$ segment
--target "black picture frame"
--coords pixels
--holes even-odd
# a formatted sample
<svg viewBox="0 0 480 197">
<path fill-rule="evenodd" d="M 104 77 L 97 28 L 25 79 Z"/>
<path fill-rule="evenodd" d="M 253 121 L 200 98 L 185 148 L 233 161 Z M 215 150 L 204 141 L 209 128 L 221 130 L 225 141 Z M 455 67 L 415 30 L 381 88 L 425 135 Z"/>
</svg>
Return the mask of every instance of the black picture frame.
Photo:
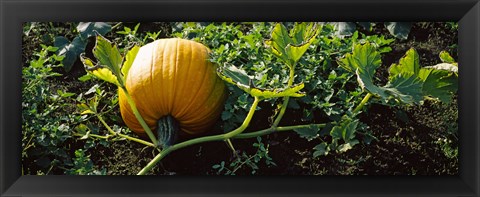
<svg viewBox="0 0 480 197">
<path fill-rule="evenodd" d="M 0 127 L 0 196 L 480 196 L 480 129 L 480 94 L 480 0 L 427 0 L 423 1 L 409 0 L 269 0 L 143 0 L 139 1 L 85 0 L 0 0 Z M 459 27 L 459 106 L 460 154 L 459 176 L 248 176 L 198 176 L 194 177 L 178 176 L 21 176 L 21 77 L 22 23 L 28 21 L 231 21 L 459 21 Z"/>
</svg>

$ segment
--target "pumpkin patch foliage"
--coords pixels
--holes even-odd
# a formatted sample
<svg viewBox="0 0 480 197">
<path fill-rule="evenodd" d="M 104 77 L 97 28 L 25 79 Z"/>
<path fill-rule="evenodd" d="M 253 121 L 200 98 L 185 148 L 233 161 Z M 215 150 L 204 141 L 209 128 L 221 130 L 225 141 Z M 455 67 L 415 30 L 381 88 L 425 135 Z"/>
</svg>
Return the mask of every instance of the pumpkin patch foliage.
<svg viewBox="0 0 480 197">
<path fill-rule="evenodd" d="M 177 161 L 208 162 L 201 174 L 271 174 L 269 170 L 290 169 L 295 166 L 317 165 L 329 161 L 336 165 L 355 166 L 359 171 L 349 172 L 345 169 L 333 172 L 325 166 L 310 174 L 363 174 L 362 170 L 373 172 L 376 168 L 361 167 L 375 164 L 365 164 L 377 157 L 370 151 L 389 150 L 388 145 L 405 140 L 419 128 L 441 130 L 445 133 L 421 134 L 436 138 L 425 143 L 430 145 L 407 144 L 412 149 L 427 149 L 443 156 L 444 165 L 458 170 L 456 117 L 437 117 L 436 121 L 455 122 L 453 127 L 443 123 L 432 126 L 414 118 L 423 110 L 442 109 L 455 110 L 458 85 L 458 64 L 456 60 L 456 45 L 434 50 L 434 58 L 425 59 L 422 54 L 426 50 L 412 40 L 420 23 L 409 24 L 407 28 L 398 23 L 357 23 L 370 28 L 342 30 L 347 23 L 302 22 L 204 23 L 166 23 L 167 28 L 154 32 L 144 31 L 141 24 L 131 24 L 132 28 L 122 23 L 82 23 L 77 26 L 86 29 L 79 32 L 85 38 L 95 36 L 95 45 L 77 55 L 84 68 L 76 68 L 69 62 L 66 75 L 77 70 L 80 74 L 74 80 L 88 88 L 72 93 L 60 90 L 57 97 L 64 100 L 47 99 L 48 103 L 59 103 L 65 109 L 65 102 L 75 103 L 75 115 L 63 121 L 53 120 L 56 124 L 62 123 L 63 127 L 54 129 L 66 139 L 49 135 L 55 146 L 70 141 L 84 144 L 69 156 L 61 156 L 62 162 L 51 159 L 58 156 L 42 154 L 46 167 L 62 163 L 65 174 L 118 174 L 107 168 L 92 166 L 96 159 L 112 163 L 90 154 L 90 150 L 112 150 L 115 143 L 132 143 L 139 151 L 140 162 L 130 162 L 131 168 L 126 174 L 163 174 L 170 170 L 166 166 Z M 24 69 L 26 94 L 39 97 L 40 93 L 31 90 L 41 79 L 30 79 L 40 66 L 35 64 L 48 64 L 48 78 L 60 76 L 49 67 L 65 60 L 55 52 L 57 48 L 44 46 L 38 60 L 33 60 Z M 23 140 L 38 138 L 30 125 L 35 121 L 24 111 L 27 131 Z M 286 150 L 303 158 L 299 161 L 287 161 L 277 156 Z M 30 141 L 24 144 L 24 158 L 31 157 L 30 147 L 41 147 Z M 435 172 L 427 172 L 424 174 L 452 174 L 456 170 L 435 168 Z M 25 100 L 23 110 L 39 110 L 31 105 L 34 100 Z M 380 125 L 388 124 L 397 130 L 384 132 Z M 53 149 L 42 143 L 41 151 Z M 45 129 L 41 128 L 40 135 L 47 137 Z M 56 108 L 42 107 L 55 113 Z M 403 174 L 415 174 L 412 170 Z M 392 147 L 396 150 L 408 148 Z"/>
</svg>

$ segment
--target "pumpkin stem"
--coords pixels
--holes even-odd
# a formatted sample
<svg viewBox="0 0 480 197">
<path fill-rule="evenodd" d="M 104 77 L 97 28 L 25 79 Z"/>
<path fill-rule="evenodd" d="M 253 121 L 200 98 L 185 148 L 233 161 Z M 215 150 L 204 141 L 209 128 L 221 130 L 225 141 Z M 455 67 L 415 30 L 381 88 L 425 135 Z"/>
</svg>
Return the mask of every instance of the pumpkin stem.
<svg viewBox="0 0 480 197">
<path fill-rule="evenodd" d="M 175 118 L 170 115 L 160 118 L 157 122 L 157 134 L 160 144 L 164 148 L 168 147 L 172 145 L 176 142 L 178 134 L 179 127 L 179 123 L 178 122 Z"/>
</svg>

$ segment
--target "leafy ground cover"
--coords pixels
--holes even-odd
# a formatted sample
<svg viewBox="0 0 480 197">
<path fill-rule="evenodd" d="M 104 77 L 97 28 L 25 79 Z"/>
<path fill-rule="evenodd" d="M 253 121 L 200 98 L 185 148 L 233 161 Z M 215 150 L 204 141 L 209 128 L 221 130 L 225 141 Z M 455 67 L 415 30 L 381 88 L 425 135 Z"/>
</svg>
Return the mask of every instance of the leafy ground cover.
<svg viewBox="0 0 480 197">
<path fill-rule="evenodd" d="M 369 44 L 376 48 L 380 63 L 373 76 L 368 79 L 359 75 L 364 83 L 369 81 L 381 87 L 389 83 L 390 64 L 398 64 L 410 48 L 415 48 L 420 66 L 430 66 L 445 62 L 439 54 L 449 54 L 448 58 L 457 59 L 457 25 L 453 23 L 434 23 L 420 22 L 409 25 L 406 32 L 393 31 L 391 24 L 375 23 L 348 23 L 317 24 L 313 26 L 284 23 L 283 27 L 288 30 L 297 28 L 304 40 L 295 44 L 309 43 L 304 55 L 293 63 L 288 63 L 290 59 L 271 52 L 272 40 L 282 32 L 281 25 L 273 23 L 29 23 L 24 24 L 23 51 L 22 131 L 23 137 L 22 168 L 24 174 L 106 174 L 111 175 L 136 174 L 158 154 L 157 150 L 121 137 L 107 134 L 105 125 L 95 117 L 85 113 L 84 106 L 95 106 L 106 124 L 116 133 L 135 136 L 124 124 L 119 113 L 116 86 L 96 79 L 86 73 L 79 54 L 94 60 L 95 35 L 100 34 L 117 45 L 123 55 L 136 44 L 140 46 L 159 38 L 178 37 L 198 41 L 212 49 L 211 61 L 228 68 L 240 69 L 245 75 L 253 76 L 250 85 L 260 90 L 281 87 L 289 81 L 289 69 L 295 68 L 295 77 L 290 84 L 303 84 L 304 97 L 290 99 L 279 125 L 320 124 L 334 121 L 347 126 L 328 125 L 323 128 L 298 129 L 290 132 L 279 132 L 252 138 L 231 140 L 235 151 L 224 141 L 210 142 L 189 146 L 171 153 L 151 169 L 147 174 L 172 175 L 188 174 L 201 175 L 278 175 L 358 175 L 442 175 L 458 173 L 458 110 L 455 95 L 443 98 L 444 102 L 432 99 L 423 100 L 421 105 L 399 105 L 392 101 L 383 102 L 373 99 L 349 122 L 344 122 L 344 114 L 352 114 L 365 95 L 364 90 L 358 84 L 355 72 L 349 72 L 349 65 L 340 63 L 349 55 L 355 57 L 354 49 Z M 240 126 L 252 104 L 253 98 L 234 85 L 228 85 L 229 95 L 223 112 L 211 134 L 222 134 Z M 275 122 L 283 101 L 279 98 L 269 98 L 260 103 L 245 133 L 265 129 Z M 335 135 L 335 127 L 344 131 L 352 131 L 348 137 Z M 344 129 L 352 126 L 353 130 Z"/>
</svg>

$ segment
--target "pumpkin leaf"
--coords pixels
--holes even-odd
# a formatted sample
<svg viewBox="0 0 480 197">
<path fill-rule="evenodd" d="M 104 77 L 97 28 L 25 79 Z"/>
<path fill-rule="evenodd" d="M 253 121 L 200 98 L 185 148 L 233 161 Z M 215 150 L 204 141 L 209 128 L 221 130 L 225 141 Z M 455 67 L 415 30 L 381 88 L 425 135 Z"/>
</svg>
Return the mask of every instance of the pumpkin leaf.
<svg viewBox="0 0 480 197">
<path fill-rule="evenodd" d="M 399 74 L 389 81 L 386 86 L 382 87 L 388 95 L 392 96 L 393 98 L 402 103 L 409 104 L 418 103 L 423 100 L 423 95 L 422 91 L 423 83 L 418 77 L 414 75 L 406 76 L 402 74 Z"/>
<path fill-rule="evenodd" d="M 331 135 L 333 139 L 342 139 L 346 142 L 348 142 L 355 138 L 355 132 L 358 125 L 358 120 L 354 120 L 350 117 L 346 117 L 341 120 L 338 124 L 331 129 L 330 134 Z"/>
<path fill-rule="evenodd" d="M 330 149 L 329 148 L 326 142 L 323 142 L 314 147 L 315 152 L 314 150 L 313 154 L 314 158 L 317 157 L 322 156 L 324 156 L 328 155 Z"/>
<path fill-rule="evenodd" d="M 399 39 L 406 40 L 408 37 L 412 24 L 411 22 L 385 22 L 384 24 L 390 33 L 392 35 Z"/>
<path fill-rule="evenodd" d="M 441 51 L 439 55 L 440 58 L 443 63 L 447 63 L 456 64 L 455 60 L 453 59 L 449 53 L 445 51 Z"/>
<path fill-rule="evenodd" d="M 356 44 L 353 49 L 353 52 L 347 54 L 342 58 L 338 62 L 339 65 L 346 70 L 357 75 L 357 80 L 361 88 L 365 90 L 365 89 L 371 93 L 381 97 L 388 97 L 380 87 L 374 85 L 373 80 L 374 75 L 376 70 L 381 64 L 381 60 L 380 53 L 376 51 L 374 46 L 368 42 L 364 44 Z"/>
<path fill-rule="evenodd" d="M 109 69 L 105 68 L 102 67 L 97 64 L 95 65 L 92 60 L 84 56 L 84 54 L 83 53 L 80 57 L 88 73 L 89 73 L 99 79 L 103 80 L 107 82 L 112 83 L 118 86 L 120 86 L 120 84 L 115 75 Z"/>
<path fill-rule="evenodd" d="M 121 80 L 121 73 L 120 68 L 121 66 L 123 61 L 123 57 L 121 56 L 119 51 L 116 45 L 114 45 L 109 41 L 101 35 L 97 35 L 96 45 L 93 50 L 94 55 L 98 61 L 98 63 L 101 67 L 106 68 L 111 71 L 111 73 L 119 79 Z M 119 84 L 123 85 L 123 81 L 118 81 L 120 82 Z"/>
<path fill-rule="evenodd" d="M 320 127 L 316 125 L 311 125 L 308 127 L 304 127 L 296 129 L 293 129 L 299 136 L 308 140 L 309 141 L 313 140 L 314 139 L 319 136 Z"/>
<path fill-rule="evenodd" d="M 334 25 L 335 35 L 340 38 L 344 38 L 346 36 L 351 36 L 356 30 L 356 24 L 353 22 L 334 22 L 330 24 Z M 370 24 L 369 22 L 368 24 Z"/>
<path fill-rule="evenodd" d="M 217 75 L 223 80 L 227 82 L 236 86 L 247 93 L 255 97 L 260 97 L 258 98 L 264 99 L 289 96 L 290 97 L 300 97 L 305 95 L 297 92 L 304 88 L 304 84 L 302 83 L 289 88 L 281 89 L 263 89 L 254 87 L 253 77 L 248 75 L 244 70 L 240 69 L 233 65 L 226 65 L 228 66 L 220 67 L 217 71 Z"/>
<path fill-rule="evenodd" d="M 112 26 L 104 22 L 80 22 L 77 26 L 76 28 L 79 33 L 81 38 L 84 40 L 88 39 L 90 37 L 95 35 L 95 31 L 96 32 L 101 35 L 105 35 L 106 33 L 110 32 Z"/>
<path fill-rule="evenodd" d="M 64 56 L 64 59 L 61 61 L 64 67 L 65 71 L 70 71 L 74 64 L 77 60 L 78 56 L 85 50 L 87 43 L 87 42 L 83 40 L 79 37 L 75 37 L 71 43 L 67 38 L 66 38 L 62 36 L 56 36 L 54 42 L 54 46 L 59 48 L 56 52 L 56 54 L 60 56 Z"/>
<path fill-rule="evenodd" d="M 458 87 L 458 76 L 454 73 L 448 71 L 448 70 L 437 69 L 431 68 L 429 69 L 425 68 L 421 68 L 419 76 L 424 80 L 424 84 L 422 89 L 424 96 L 435 98 L 441 101 L 446 103 L 450 102 L 453 94 L 457 91 Z"/>
<path fill-rule="evenodd" d="M 381 87 L 374 84 L 373 79 L 376 70 L 381 64 L 380 52 L 376 51 L 374 46 L 367 42 L 368 43 L 355 45 L 352 53 L 346 54 L 345 57 L 338 61 L 339 65 L 349 72 L 354 72 L 357 76 L 357 80 L 361 88 L 381 98 L 385 103 L 392 98 L 399 102 L 406 104 L 411 104 L 420 102 L 422 99 L 422 91 L 423 81 L 417 77 L 419 68 L 418 55 L 414 49 L 410 49 L 398 64 L 394 64 L 390 69 L 389 81 L 385 86 Z"/>
<path fill-rule="evenodd" d="M 405 56 L 401 58 L 398 64 L 393 64 L 390 68 L 390 84 L 398 84 L 392 86 L 398 86 L 400 78 L 405 78 L 405 76 L 410 76 L 411 81 L 404 81 L 403 87 L 398 87 L 404 92 L 410 92 L 407 94 L 414 97 L 412 97 L 417 103 L 424 96 L 430 97 L 445 102 L 449 102 L 452 96 L 452 94 L 456 92 L 458 84 L 457 77 L 458 79 L 458 67 L 449 54 L 445 52 L 441 52 L 439 56 L 442 61 L 447 61 L 451 63 L 442 63 L 432 66 L 421 67 L 419 60 L 419 56 L 415 49 L 412 48 L 406 52 Z M 421 84 L 421 96 L 418 90 Z M 411 82 L 411 86 L 408 87 L 407 83 Z M 403 99 L 410 100 L 403 96 Z"/>
<path fill-rule="evenodd" d="M 418 73 L 420 69 L 419 56 L 415 49 L 412 48 L 407 51 L 405 55 L 400 59 L 398 64 L 392 64 L 389 70 L 389 78 L 391 79 L 400 74 L 407 75 L 418 75 Z"/>
<path fill-rule="evenodd" d="M 126 59 L 122 66 L 121 71 L 123 75 L 124 79 L 126 79 L 128 72 L 131 67 L 136 56 L 140 48 L 140 47 L 136 45 L 131 49 L 129 50 L 126 56 Z"/>
<path fill-rule="evenodd" d="M 354 73 L 358 70 L 362 77 L 368 78 L 372 78 L 374 74 L 376 69 L 381 65 L 381 57 L 379 52 L 377 52 L 375 47 L 368 42 L 364 44 L 356 44 L 353 49 L 353 52 L 346 54 L 343 58 L 338 61 L 339 65 L 349 72 Z"/>
<path fill-rule="evenodd" d="M 292 30 L 289 34 L 285 26 L 281 23 L 277 23 L 273 30 L 271 35 L 271 39 L 264 42 L 271 47 L 273 54 L 283 61 L 291 68 L 298 62 L 303 55 L 307 50 L 316 37 L 320 33 L 320 28 L 317 27 L 316 23 L 304 23 L 296 24 Z"/>
<path fill-rule="evenodd" d="M 240 69 L 233 65 L 228 65 L 223 67 L 219 67 L 217 71 L 217 75 L 219 75 L 223 80 L 236 86 L 245 91 L 248 91 L 251 85 L 253 77 L 248 75 L 247 74 L 244 70 Z"/>
</svg>

